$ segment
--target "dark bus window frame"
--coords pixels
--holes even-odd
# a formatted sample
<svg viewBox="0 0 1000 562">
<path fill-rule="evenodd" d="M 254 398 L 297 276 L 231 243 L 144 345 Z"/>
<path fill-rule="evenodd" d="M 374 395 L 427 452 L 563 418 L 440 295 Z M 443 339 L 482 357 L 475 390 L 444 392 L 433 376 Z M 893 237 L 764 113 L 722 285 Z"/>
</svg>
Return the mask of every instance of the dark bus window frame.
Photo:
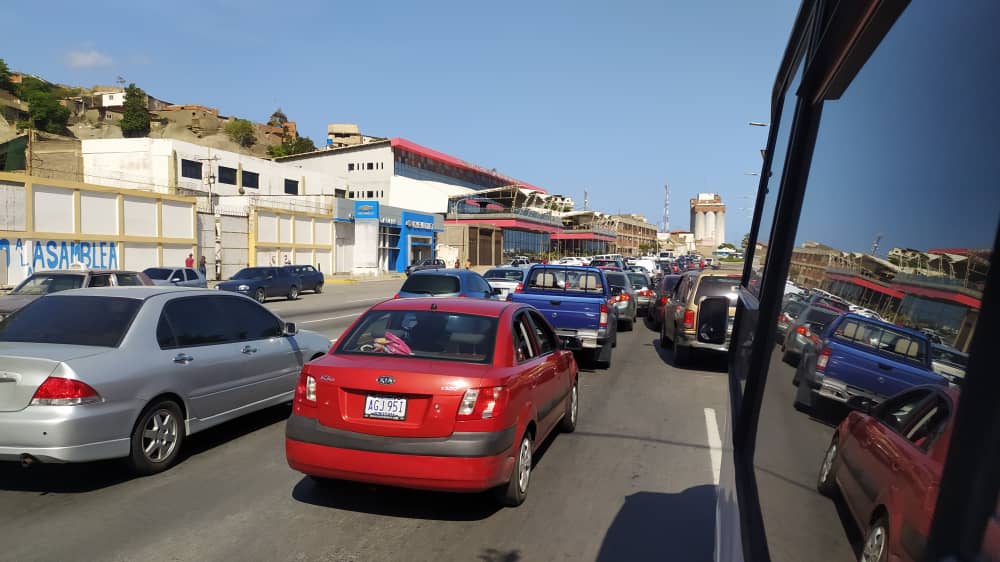
<svg viewBox="0 0 1000 562">
<path fill-rule="evenodd" d="M 740 533 L 744 560 L 752 561 L 770 560 L 754 470 L 757 425 L 775 337 L 773 328 L 780 310 L 824 101 L 838 99 L 908 5 L 907 0 L 872 0 L 868 2 L 840 2 L 833 0 L 803 1 L 773 89 L 771 124 L 746 256 L 730 359 L 730 391 L 734 477 L 739 505 Z M 990 364 L 990 343 L 1000 337 L 1000 272 L 991 267 L 984 286 L 981 313 L 970 348 L 963 396 L 956 419 L 925 556 L 925 560 L 973 560 L 978 558 L 987 521 L 995 514 L 1000 470 L 1000 424 L 990 423 L 1000 409 L 1000 377 L 993 376 Z M 753 260 L 768 190 L 777 190 L 774 214 L 759 289 L 756 293 L 748 287 L 753 271 Z M 768 177 L 780 127 L 791 127 L 781 176 Z M 783 104 L 797 103 L 791 123 L 780 123 Z M 804 72 L 798 92 L 786 92 L 798 72 Z M 735 338 L 742 328 L 749 336 L 745 344 Z M 1000 240 L 999 232 L 993 244 L 993 256 L 997 256 Z M 781 185 L 769 184 L 773 178 Z"/>
</svg>

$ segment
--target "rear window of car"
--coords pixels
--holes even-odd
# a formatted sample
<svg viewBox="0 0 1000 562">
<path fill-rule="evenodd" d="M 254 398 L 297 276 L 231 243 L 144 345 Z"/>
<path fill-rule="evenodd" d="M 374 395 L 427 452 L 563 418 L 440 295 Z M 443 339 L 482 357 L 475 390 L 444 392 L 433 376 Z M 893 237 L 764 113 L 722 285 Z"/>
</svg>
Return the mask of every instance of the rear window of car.
<svg viewBox="0 0 1000 562">
<path fill-rule="evenodd" d="M 668 292 L 673 291 L 681 280 L 681 276 L 669 276 L 662 279 L 661 284 L 661 291 Z"/>
<path fill-rule="evenodd" d="M 20 295 L 42 295 L 72 289 L 82 288 L 85 277 L 83 275 L 65 274 L 57 274 L 53 275 L 45 274 L 37 274 L 30 277 L 24 281 L 11 292 L 11 294 Z"/>
<path fill-rule="evenodd" d="M 140 286 L 145 285 L 141 279 L 138 274 L 134 273 L 116 273 L 117 281 L 118 286 Z"/>
<path fill-rule="evenodd" d="M 528 278 L 527 287 L 533 289 L 540 289 L 549 291 L 556 290 L 563 290 L 567 292 L 590 293 L 602 293 L 604 286 L 599 273 L 594 271 L 547 267 L 533 269 Z"/>
<path fill-rule="evenodd" d="M 341 354 L 386 355 L 424 359 L 435 359 L 479 363 L 490 363 L 493 357 L 498 319 L 484 316 L 423 310 L 369 310 L 352 331 L 343 338 L 335 353 Z"/>
<path fill-rule="evenodd" d="M 821 332 L 834 320 L 841 315 L 837 311 L 831 310 L 824 307 L 807 307 L 798 318 L 802 324 L 810 326 L 814 332 Z"/>
<path fill-rule="evenodd" d="M 649 284 L 648 278 L 644 275 L 640 273 L 629 273 L 628 277 L 631 283 L 633 289 L 637 289 L 648 288 Z"/>
<path fill-rule="evenodd" d="M 149 268 L 143 271 L 150 279 L 159 280 L 164 280 L 168 279 L 173 272 L 173 269 L 161 268 Z"/>
<path fill-rule="evenodd" d="M 449 275 L 434 275 L 426 274 L 424 275 L 414 275 L 408 278 L 401 287 L 400 292 L 431 295 L 460 293 L 460 281 L 457 276 Z"/>
<path fill-rule="evenodd" d="M 966 368 L 967 364 L 967 356 L 957 351 L 954 351 L 940 347 L 932 346 L 931 355 L 933 360 L 950 363 L 954 365 Z"/>
<path fill-rule="evenodd" d="M 876 324 L 852 319 L 848 319 L 841 323 L 832 334 L 834 338 L 842 341 L 846 341 L 902 359 L 920 362 L 925 362 L 927 355 L 926 343 L 920 338 Z"/>
<path fill-rule="evenodd" d="M 525 270 L 501 269 L 492 269 L 487 271 L 483 276 L 487 279 L 514 281 L 523 281 Z"/>
<path fill-rule="evenodd" d="M 785 304 L 782 311 L 789 315 L 793 317 L 797 317 L 806 306 L 800 302 L 794 301 L 790 301 Z"/>
<path fill-rule="evenodd" d="M 696 302 L 705 297 L 718 297 L 723 296 L 728 297 L 730 301 L 735 302 L 737 298 L 739 285 L 740 281 L 739 277 L 706 276 L 701 279 L 695 296 Z"/>
<path fill-rule="evenodd" d="M 613 272 L 609 272 L 605 274 L 609 284 L 609 285 L 624 288 L 630 286 L 624 273 Z"/>
<path fill-rule="evenodd" d="M 70 297 L 44 297 L 17 311 L 0 322 L 0 341 L 13 342 L 117 347 L 128 330 L 136 314 L 143 304 L 141 300 L 118 297 L 74 296 Z"/>
</svg>

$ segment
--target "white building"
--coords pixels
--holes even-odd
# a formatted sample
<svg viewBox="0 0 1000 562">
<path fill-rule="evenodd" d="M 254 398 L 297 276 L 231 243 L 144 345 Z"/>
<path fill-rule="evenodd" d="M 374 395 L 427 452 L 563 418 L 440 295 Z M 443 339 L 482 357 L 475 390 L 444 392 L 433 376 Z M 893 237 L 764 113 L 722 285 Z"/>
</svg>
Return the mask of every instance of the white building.
<svg viewBox="0 0 1000 562">
<path fill-rule="evenodd" d="M 691 231 L 694 235 L 696 246 L 709 246 L 714 249 L 725 241 L 725 214 L 726 208 L 718 194 L 708 193 L 699 193 L 697 197 L 690 200 L 690 211 L 691 219 L 690 223 Z"/>
</svg>

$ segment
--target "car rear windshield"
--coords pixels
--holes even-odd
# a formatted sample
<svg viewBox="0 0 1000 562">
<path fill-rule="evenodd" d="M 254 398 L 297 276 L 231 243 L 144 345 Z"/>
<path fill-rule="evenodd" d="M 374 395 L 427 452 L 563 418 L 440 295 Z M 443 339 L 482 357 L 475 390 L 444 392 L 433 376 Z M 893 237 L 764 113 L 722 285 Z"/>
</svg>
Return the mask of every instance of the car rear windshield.
<svg viewBox="0 0 1000 562">
<path fill-rule="evenodd" d="M 668 292 L 673 291 L 680 281 L 681 277 L 679 276 L 668 276 L 664 277 L 661 283 L 661 291 Z"/>
<path fill-rule="evenodd" d="M 525 270 L 501 269 L 491 269 L 486 272 L 484 276 L 486 279 L 490 279 L 511 281 L 515 281 L 519 282 L 523 281 Z"/>
<path fill-rule="evenodd" d="M 628 277 L 631 283 L 633 289 L 637 289 L 648 288 L 649 282 L 646 276 L 640 273 L 629 273 Z"/>
<path fill-rule="evenodd" d="M 344 343 L 337 348 L 336 353 L 350 354 L 383 355 L 480 363 L 492 362 L 498 319 L 493 317 L 425 310 L 369 310 L 346 337 L 342 339 Z"/>
<path fill-rule="evenodd" d="M 624 273 L 614 272 L 607 272 L 606 275 L 609 285 L 624 288 L 629 286 L 627 279 Z"/>
<path fill-rule="evenodd" d="M 436 275 L 426 274 L 424 275 L 414 275 L 408 278 L 401 287 L 400 292 L 431 295 L 448 294 L 460 293 L 460 282 L 457 276 L 449 275 Z"/>
<path fill-rule="evenodd" d="M 128 330 L 136 314 L 143 304 L 141 300 L 120 297 L 74 296 L 60 297 L 54 296 L 39 299 L 9 316 L 0 323 L 0 341 L 109 347 L 117 347 Z"/>
<path fill-rule="evenodd" d="M 834 320 L 841 315 L 839 312 L 823 307 L 810 307 L 805 310 L 800 318 L 803 324 L 810 326 L 814 332 L 821 332 Z"/>
<path fill-rule="evenodd" d="M 231 279 L 237 280 L 250 279 L 258 279 L 266 277 L 268 273 L 268 269 L 264 268 L 246 268 L 241 270 L 232 276 Z"/>
<path fill-rule="evenodd" d="M 156 280 L 167 280 L 173 272 L 173 269 L 159 268 L 150 268 L 143 271 L 150 278 Z"/>
<path fill-rule="evenodd" d="M 72 289 L 83 287 L 84 275 L 58 274 L 39 274 L 33 275 L 24 281 L 10 293 L 16 295 L 42 295 Z"/>
<path fill-rule="evenodd" d="M 600 274 L 596 271 L 592 270 L 564 269 L 556 267 L 535 268 L 530 273 L 527 285 L 529 289 L 540 289 L 549 291 L 562 290 L 567 292 L 590 293 L 603 293 L 604 287 Z"/>
<path fill-rule="evenodd" d="M 803 303 L 796 301 L 788 301 L 783 308 L 783 312 L 792 317 L 797 317 L 805 307 Z"/>
<path fill-rule="evenodd" d="M 924 363 L 927 357 L 926 342 L 919 337 L 887 328 L 878 324 L 852 319 L 848 319 L 839 324 L 833 334 L 833 338 L 845 341 L 849 341 L 861 346 L 893 356 L 899 359 L 904 359 Z"/>
<path fill-rule="evenodd" d="M 936 346 L 932 346 L 932 359 L 936 361 L 944 362 L 965 368 L 967 365 L 967 356 L 964 354 L 955 350 L 946 349 Z"/>
<path fill-rule="evenodd" d="M 695 303 L 699 301 L 704 297 L 718 297 L 723 296 L 728 297 L 731 302 L 735 302 L 737 298 L 740 279 L 739 277 L 706 276 L 702 278 L 697 290 Z"/>
</svg>

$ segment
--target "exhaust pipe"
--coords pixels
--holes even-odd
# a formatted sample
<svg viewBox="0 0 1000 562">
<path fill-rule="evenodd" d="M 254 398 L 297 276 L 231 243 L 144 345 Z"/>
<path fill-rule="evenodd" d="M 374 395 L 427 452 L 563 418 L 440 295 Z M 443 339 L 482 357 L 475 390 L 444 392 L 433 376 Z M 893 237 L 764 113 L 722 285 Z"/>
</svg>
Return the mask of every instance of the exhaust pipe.
<svg viewBox="0 0 1000 562">
<path fill-rule="evenodd" d="M 40 461 L 31 455 L 26 453 L 22 453 L 20 457 L 20 463 L 23 468 L 28 468 L 40 462 Z"/>
</svg>

